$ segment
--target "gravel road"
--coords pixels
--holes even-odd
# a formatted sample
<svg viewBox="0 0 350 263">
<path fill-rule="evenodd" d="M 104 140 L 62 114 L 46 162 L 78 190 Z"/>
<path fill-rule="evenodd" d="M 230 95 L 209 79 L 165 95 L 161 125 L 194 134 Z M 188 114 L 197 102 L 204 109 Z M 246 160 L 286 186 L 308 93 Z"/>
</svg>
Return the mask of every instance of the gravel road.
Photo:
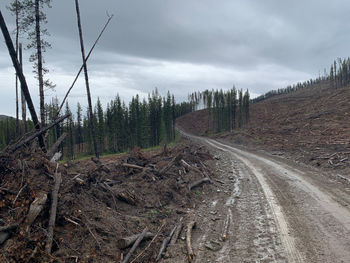
<svg viewBox="0 0 350 263">
<path fill-rule="evenodd" d="M 266 153 L 249 151 L 243 148 L 210 139 L 183 134 L 186 136 L 209 147 L 217 158 L 216 169 L 219 175 L 218 180 L 214 185 L 216 190 L 206 197 L 206 201 L 191 211 L 197 222 L 197 227 L 194 231 L 193 238 L 193 245 L 196 255 L 194 262 L 350 262 L 350 185 L 338 180 L 336 176 L 271 155 Z M 163 262 L 187 262 L 183 246 L 179 245 L 169 249 L 170 257 Z M 222 239 L 224 224 L 229 219 L 228 237 L 224 242 Z"/>
</svg>

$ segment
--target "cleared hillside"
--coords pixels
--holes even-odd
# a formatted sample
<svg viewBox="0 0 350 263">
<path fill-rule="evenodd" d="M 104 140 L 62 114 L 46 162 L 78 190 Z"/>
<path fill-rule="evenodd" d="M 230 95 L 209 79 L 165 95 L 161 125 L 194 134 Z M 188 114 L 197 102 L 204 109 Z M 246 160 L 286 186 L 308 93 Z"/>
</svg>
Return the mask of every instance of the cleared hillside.
<svg viewBox="0 0 350 263">
<path fill-rule="evenodd" d="M 280 95 L 251 105 L 251 115 L 249 125 L 240 130 L 236 130 L 231 133 L 222 133 L 214 136 L 233 142 L 241 144 L 259 146 L 264 149 L 271 151 L 281 151 L 281 154 L 291 154 L 294 159 L 315 165 L 327 168 L 335 168 L 344 169 L 350 167 L 350 88 L 333 89 L 326 86 L 315 86 L 292 93 Z M 204 110 L 188 114 L 178 119 L 177 124 L 187 131 L 196 134 L 208 134 L 208 110 Z"/>
</svg>

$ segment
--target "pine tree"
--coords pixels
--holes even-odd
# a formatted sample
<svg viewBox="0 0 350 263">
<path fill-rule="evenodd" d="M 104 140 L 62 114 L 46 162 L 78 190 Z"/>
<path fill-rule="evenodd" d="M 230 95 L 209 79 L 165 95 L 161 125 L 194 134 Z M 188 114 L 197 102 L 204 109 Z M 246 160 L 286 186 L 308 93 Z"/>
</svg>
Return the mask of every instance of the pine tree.
<svg viewBox="0 0 350 263">
<path fill-rule="evenodd" d="M 67 118 L 65 122 L 65 131 L 66 131 L 68 135 L 68 139 L 67 139 L 65 144 L 66 148 L 66 152 L 67 156 L 69 159 L 73 159 L 74 157 L 74 145 L 73 132 L 74 126 L 72 113 L 69 106 L 68 101 L 66 103 L 66 107 L 65 114 L 70 114 L 70 117 Z"/>
<path fill-rule="evenodd" d="M 243 104 L 242 89 L 238 91 L 238 128 L 241 128 L 242 127 L 243 115 L 242 117 L 243 113 Z"/>
<path fill-rule="evenodd" d="M 99 153 L 103 153 L 105 149 L 104 144 L 105 131 L 104 130 L 104 115 L 102 105 L 100 99 L 98 98 L 96 106 L 96 112 L 95 116 L 97 116 L 96 122 L 97 132 L 98 149 Z"/>
<path fill-rule="evenodd" d="M 79 155 L 82 151 L 82 147 L 83 139 L 82 122 L 82 109 L 80 104 L 78 101 L 77 105 L 77 109 L 76 124 L 76 134 L 75 136 L 76 140 L 76 144 L 78 145 L 78 149 Z"/>
<path fill-rule="evenodd" d="M 30 57 L 30 62 L 33 62 L 33 72 L 35 73 L 39 83 L 40 109 L 40 117 L 42 125 L 44 126 L 46 122 L 44 90 L 45 87 L 54 88 L 54 85 L 48 79 L 44 80 L 44 75 L 48 73 L 48 69 L 43 66 L 44 63 L 43 54 L 46 50 L 46 49 L 51 47 L 51 44 L 42 37 L 49 35 L 48 30 L 42 26 L 47 23 L 47 17 L 43 10 L 45 6 L 46 7 L 51 8 L 51 0 L 24 0 L 20 2 L 22 7 L 21 11 L 24 17 L 20 21 L 20 28 L 22 31 L 27 33 L 27 38 L 29 42 L 26 48 L 35 50 Z"/>
</svg>

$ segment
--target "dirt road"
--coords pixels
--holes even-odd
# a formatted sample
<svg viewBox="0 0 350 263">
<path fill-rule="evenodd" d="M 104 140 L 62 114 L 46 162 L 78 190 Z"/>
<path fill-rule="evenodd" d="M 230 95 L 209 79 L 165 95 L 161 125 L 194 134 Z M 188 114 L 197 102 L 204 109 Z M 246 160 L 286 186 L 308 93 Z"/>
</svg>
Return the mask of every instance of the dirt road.
<svg viewBox="0 0 350 263">
<path fill-rule="evenodd" d="M 339 181 L 333 176 L 312 168 L 300 165 L 281 158 L 264 153 L 252 152 L 213 140 L 184 134 L 192 139 L 208 146 L 214 153 L 218 159 L 216 168 L 219 174 L 219 179 L 215 185 L 217 191 L 208 197 L 207 201 L 192 211 L 198 226 L 194 231 L 193 243 L 196 253 L 195 262 L 350 262 L 350 185 Z M 177 247 L 170 249 L 170 258 L 163 262 L 188 262 L 181 252 Z M 229 217 L 228 237 L 226 241 L 222 240 L 224 223 Z"/>
</svg>

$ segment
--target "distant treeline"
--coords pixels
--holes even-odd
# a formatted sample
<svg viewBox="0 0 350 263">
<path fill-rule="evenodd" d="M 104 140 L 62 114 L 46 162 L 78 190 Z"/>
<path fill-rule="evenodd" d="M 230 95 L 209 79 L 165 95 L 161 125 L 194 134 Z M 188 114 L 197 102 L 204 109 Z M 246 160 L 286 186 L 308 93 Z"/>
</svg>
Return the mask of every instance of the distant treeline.
<svg viewBox="0 0 350 263">
<path fill-rule="evenodd" d="M 311 79 L 302 83 L 300 82 L 296 84 L 285 87 L 287 88 L 282 88 L 277 90 L 273 90 L 251 100 L 252 104 L 253 103 L 259 102 L 277 95 L 291 93 L 301 89 L 304 89 L 315 85 L 324 84 L 329 84 L 333 88 L 340 88 L 348 86 L 350 83 L 350 58 L 344 59 L 339 58 L 334 61 L 330 68 L 328 74 L 326 68 L 324 71 L 324 75 L 319 77 L 315 79 Z"/>
<path fill-rule="evenodd" d="M 227 91 L 219 90 L 206 90 L 202 92 L 195 92 L 189 95 L 190 105 L 194 105 L 193 111 L 201 107 L 208 109 L 208 127 L 210 131 L 218 132 L 225 131 L 230 131 L 236 128 L 240 128 L 244 125 L 248 123 L 249 119 L 249 111 L 250 97 L 248 89 L 244 94 L 242 89 L 238 90 L 234 87 L 232 89 Z"/>
<path fill-rule="evenodd" d="M 161 142 L 166 143 L 171 142 L 175 137 L 175 118 L 192 111 L 195 108 L 188 102 L 176 103 L 173 95 L 168 92 L 167 96 L 162 98 L 156 90 L 146 99 L 141 100 L 137 94 L 127 106 L 118 95 L 108 103 L 106 110 L 104 111 L 99 98 L 94 107 L 94 123 L 96 128 L 99 151 L 101 153 L 116 153 L 125 151 L 136 146 L 145 148 L 159 145 Z M 63 133 L 67 133 L 67 136 L 60 148 L 66 158 L 72 159 L 78 156 L 93 154 L 93 144 L 90 129 L 89 114 L 83 111 L 81 106 L 78 102 L 76 112 L 73 114 L 67 102 L 63 114 L 71 113 L 71 117 L 67 119 L 62 123 L 51 130 L 47 136 L 47 142 L 48 146 L 52 145 Z M 12 141 L 16 139 L 16 120 L 13 118 L 9 118 L 0 122 L 0 143 L 1 149 Z M 50 104 L 46 105 L 46 123 L 50 123 L 57 118 L 57 112 L 59 108 L 59 103 L 58 99 L 52 99 Z M 32 130 L 33 126 L 31 121 L 27 121 L 28 130 Z"/>
</svg>

